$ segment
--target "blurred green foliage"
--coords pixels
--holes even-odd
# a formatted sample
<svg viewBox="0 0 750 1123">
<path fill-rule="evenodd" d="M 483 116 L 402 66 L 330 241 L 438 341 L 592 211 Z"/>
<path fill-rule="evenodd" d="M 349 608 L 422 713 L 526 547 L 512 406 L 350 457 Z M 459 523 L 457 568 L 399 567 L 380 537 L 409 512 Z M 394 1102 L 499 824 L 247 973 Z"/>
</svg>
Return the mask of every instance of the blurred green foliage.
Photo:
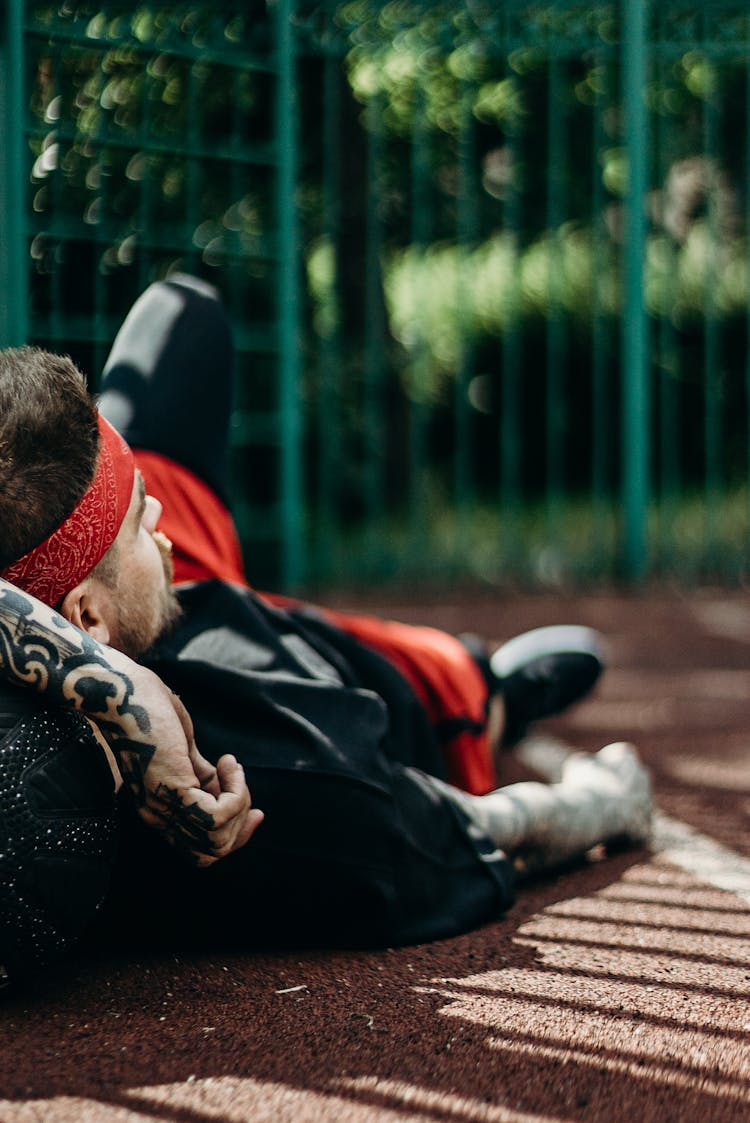
<svg viewBox="0 0 750 1123">
<path fill-rule="evenodd" d="M 347 92 L 364 112 L 343 114 L 337 150 L 364 150 L 358 130 L 377 129 L 388 150 L 376 174 L 384 288 L 394 338 L 406 348 L 428 346 L 440 379 L 449 375 L 464 336 L 499 335 L 519 318 L 534 318 L 561 309 L 585 323 L 595 306 L 609 315 L 619 312 L 619 259 L 627 168 L 618 91 L 617 14 L 615 4 L 544 5 L 363 0 L 323 5 L 304 0 L 299 5 L 300 40 L 308 50 L 301 76 L 300 109 L 303 153 L 299 200 L 316 331 L 346 330 L 346 318 L 331 310 L 337 282 L 351 267 L 341 266 L 342 240 L 322 225 L 324 165 L 319 101 L 324 47 L 341 57 Z M 185 263 L 215 271 L 234 257 L 251 259 L 272 253 L 275 228 L 273 177 L 263 173 L 274 162 L 273 6 L 261 1 L 236 5 L 66 3 L 31 10 L 32 207 L 42 231 L 32 250 L 39 274 L 56 268 L 65 247 L 49 235 L 46 215 L 85 238 L 95 232 L 103 273 L 131 268 L 145 247 L 151 273 Z M 676 319 L 703 314 L 708 286 L 718 315 L 736 315 L 747 301 L 745 234 L 740 171 L 733 153 L 705 153 L 706 107 L 723 99 L 722 133 L 729 137 L 746 128 L 740 105 L 731 100 L 744 73 L 744 61 L 722 62 L 695 48 L 674 55 L 654 71 L 647 98 L 664 134 L 663 151 L 653 150 L 647 290 L 649 310 Z M 562 102 L 554 121 L 570 139 L 563 169 L 549 169 L 551 59 L 562 67 Z M 460 189 L 471 190 L 471 231 L 459 237 Z M 430 230 L 415 238 L 415 206 L 426 205 Z M 421 198 L 416 196 L 414 151 L 423 160 Z M 562 215 L 554 222 L 556 190 Z"/>
<path fill-rule="evenodd" d="M 355 524 L 377 491 L 385 504 L 418 507 L 421 484 L 440 496 L 467 489 L 491 500 L 501 478 L 515 496 L 539 496 L 550 483 L 556 442 L 564 447 L 565 487 L 616 495 L 622 274 L 628 170 L 623 117 L 620 4 L 461 0 L 296 0 L 293 19 L 296 54 L 295 210 L 300 256 L 300 408 L 305 414 L 306 483 L 312 508 L 329 506 L 339 521 Z M 95 376 L 124 309 L 151 280 L 177 268 L 199 273 L 219 286 L 231 308 L 240 355 L 237 427 L 239 476 L 252 481 L 253 501 L 273 508 L 279 461 L 272 415 L 277 406 L 280 133 L 277 101 L 279 0 L 113 2 L 105 0 L 26 4 L 32 322 L 36 340 L 66 347 Z M 653 342 L 653 394 L 661 434 L 669 429 L 668 394 L 678 394 L 675 449 L 653 455 L 662 490 L 699 480 L 710 455 L 704 422 L 707 394 L 715 392 L 722 412 L 721 473 L 735 478 L 745 473 L 747 396 L 744 386 L 748 297 L 747 193 L 750 18 L 743 3 L 697 5 L 668 0 L 649 6 L 648 111 L 648 229 L 644 284 Z M 558 378 L 559 418 L 544 412 Z M 596 425 L 604 452 L 590 451 Z"/>
</svg>

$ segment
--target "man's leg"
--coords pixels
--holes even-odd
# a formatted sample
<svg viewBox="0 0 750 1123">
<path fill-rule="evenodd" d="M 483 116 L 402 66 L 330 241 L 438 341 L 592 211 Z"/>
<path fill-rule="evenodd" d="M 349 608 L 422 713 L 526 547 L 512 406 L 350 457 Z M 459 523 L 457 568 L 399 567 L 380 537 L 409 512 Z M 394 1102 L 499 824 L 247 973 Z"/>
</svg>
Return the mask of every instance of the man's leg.
<svg viewBox="0 0 750 1123">
<path fill-rule="evenodd" d="M 593 754 L 574 753 L 565 761 L 560 783 L 550 784 L 532 781 L 513 784 L 482 796 L 474 796 L 456 790 L 438 780 L 431 781 L 453 800 L 492 841 L 509 855 L 517 857 L 533 870 L 550 867 L 582 854 L 597 844 L 621 839 L 640 845 L 648 839 L 652 809 L 650 780 L 633 746 L 618 741 Z"/>
<path fill-rule="evenodd" d="M 452 785 L 474 794 L 484 794 L 497 787 L 496 760 L 498 747 L 509 748 L 522 739 L 530 724 L 560 713 L 590 692 L 606 665 L 602 638 L 592 629 L 571 624 L 536 629 L 510 640 L 491 655 L 482 640 L 467 636 L 458 638 L 431 627 L 408 625 L 395 621 L 316 608 L 314 614 L 387 659 L 413 687 L 442 746 L 447 778 Z M 271 598 L 291 608 L 295 603 L 282 598 Z"/>
</svg>

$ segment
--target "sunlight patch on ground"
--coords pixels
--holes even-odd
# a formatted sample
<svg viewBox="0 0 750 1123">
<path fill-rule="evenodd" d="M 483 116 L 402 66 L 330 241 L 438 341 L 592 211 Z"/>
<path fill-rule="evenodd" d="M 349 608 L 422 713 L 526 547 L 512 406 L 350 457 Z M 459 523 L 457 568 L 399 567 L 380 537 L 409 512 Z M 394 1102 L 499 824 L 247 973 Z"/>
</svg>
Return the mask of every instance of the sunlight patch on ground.
<svg viewBox="0 0 750 1123">
<path fill-rule="evenodd" d="M 677 782 L 707 791 L 750 793 L 750 739 L 743 755 L 739 755 L 735 748 L 730 759 L 722 759 L 718 752 L 709 761 L 704 757 L 686 755 L 663 757 L 660 765 L 662 772 Z"/>
<path fill-rule="evenodd" d="M 750 902 L 750 860 L 746 859 L 704 835 L 693 827 L 658 812 L 655 818 L 652 846 L 662 859 L 685 870 L 700 880 L 717 888 L 730 891 L 746 902 Z M 750 922 L 746 928 L 750 934 Z"/>
<path fill-rule="evenodd" d="M 309 1123 L 425 1123 L 429 1119 L 483 1123 L 567 1123 L 558 1116 L 530 1114 L 473 1099 L 434 1091 L 401 1081 L 368 1076 L 335 1079 L 331 1094 L 243 1077 L 225 1076 L 190 1080 L 186 1082 L 116 1090 L 111 1094 L 116 1103 L 81 1097 L 63 1096 L 19 1102 L 0 1100 L 0 1117 L 4 1123 L 147 1123 L 169 1123 L 186 1113 L 204 1123 Z"/>
<path fill-rule="evenodd" d="M 557 902 L 523 923 L 513 941 L 534 952 L 534 965 L 497 969 L 460 978 L 438 978 L 421 990 L 447 998 L 442 1014 L 486 1029 L 488 1049 L 527 1059 L 544 1060 L 570 1069 L 632 1080 L 646 1098 L 652 1085 L 696 1092 L 725 1103 L 746 1103 L 750 1066 L 750 982 L 746 966 L 750 952 L 750 912 L 734 894 L 706 887 L 667 862 L 664 854 L 627 871 L 621 880 L 591 895 Z"/>
<path fill-rule="evenodd" d="M 690 606 L 693 615 L 709 633 L 740 642 L 750 643 L 750 608 L 739 604 L 735 600 L 730 601 L 722 600 L 703 602 L 695 599 Z"/>
<path fill-rule="evenodd" d="M 499 1104 L 491 1104 L 468 1097 L 439 1092 L 401 1081 L 371 1077 L 341 1079 L 337 1083 L 350 1089 L 376 1096 L 400 1100 L 406 1108 L 418 1110 L 421 1121 L 430 1118 L 424 1113 L 433 1111 L 437 1114 L 431 1118 L 437 1118 L 446 1123 L 451 1120 L 470 1120 L 479 1123 L 567 1123 L 562 1117 L 557 1115 L 530 1113 Z M 399 1119 L 408 1118 L 399 1114 Z"/>
</svg>

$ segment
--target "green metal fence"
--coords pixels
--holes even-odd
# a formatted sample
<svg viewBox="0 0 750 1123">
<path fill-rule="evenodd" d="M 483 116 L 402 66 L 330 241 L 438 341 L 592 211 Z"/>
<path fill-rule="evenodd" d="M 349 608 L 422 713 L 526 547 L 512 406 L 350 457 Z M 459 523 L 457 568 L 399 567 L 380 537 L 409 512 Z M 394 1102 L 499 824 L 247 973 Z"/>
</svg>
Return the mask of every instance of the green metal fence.
<svg viewBox="0 0 750 1123">
<path fill-rule="evenodd" d="M 196 272 L 219 285 L 235 324 L 238 360 L 233 463 L 234 501 L 251 575 L 259 583 L 289 588 L 363 580 L 519 580 L 542 584 L 655 576 L 744 580 L 750 524 L 750 372 L 747 229 L 750 222 L 750 19 L 744 3 L 578 3 L 477 0 L 247 0 L 243 3 L 6 2 L 0 48 L 0 95 L 4 140 L 0 157 L 0 343 L 31 341 L 72 353 L 95 383 L 116 328 L 139 290 L 174 268 Z"/>
</svg>

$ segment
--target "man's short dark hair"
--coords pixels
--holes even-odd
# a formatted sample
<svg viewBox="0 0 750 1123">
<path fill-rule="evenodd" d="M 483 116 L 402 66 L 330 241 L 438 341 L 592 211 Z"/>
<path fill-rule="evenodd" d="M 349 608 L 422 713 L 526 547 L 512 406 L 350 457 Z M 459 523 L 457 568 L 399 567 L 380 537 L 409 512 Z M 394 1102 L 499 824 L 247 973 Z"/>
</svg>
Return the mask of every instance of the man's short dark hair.
<svg viewBox="0 0 750 1123">
<path fill-rule="evenodd" d="M 0 351 L 0 569 L 13 562 L 43 541 L 72 512 L 93 479 L 98 455 L 97 411 L 84 377 L 69 358 L 52 354 L 34 346 Z"/>
</svg>

